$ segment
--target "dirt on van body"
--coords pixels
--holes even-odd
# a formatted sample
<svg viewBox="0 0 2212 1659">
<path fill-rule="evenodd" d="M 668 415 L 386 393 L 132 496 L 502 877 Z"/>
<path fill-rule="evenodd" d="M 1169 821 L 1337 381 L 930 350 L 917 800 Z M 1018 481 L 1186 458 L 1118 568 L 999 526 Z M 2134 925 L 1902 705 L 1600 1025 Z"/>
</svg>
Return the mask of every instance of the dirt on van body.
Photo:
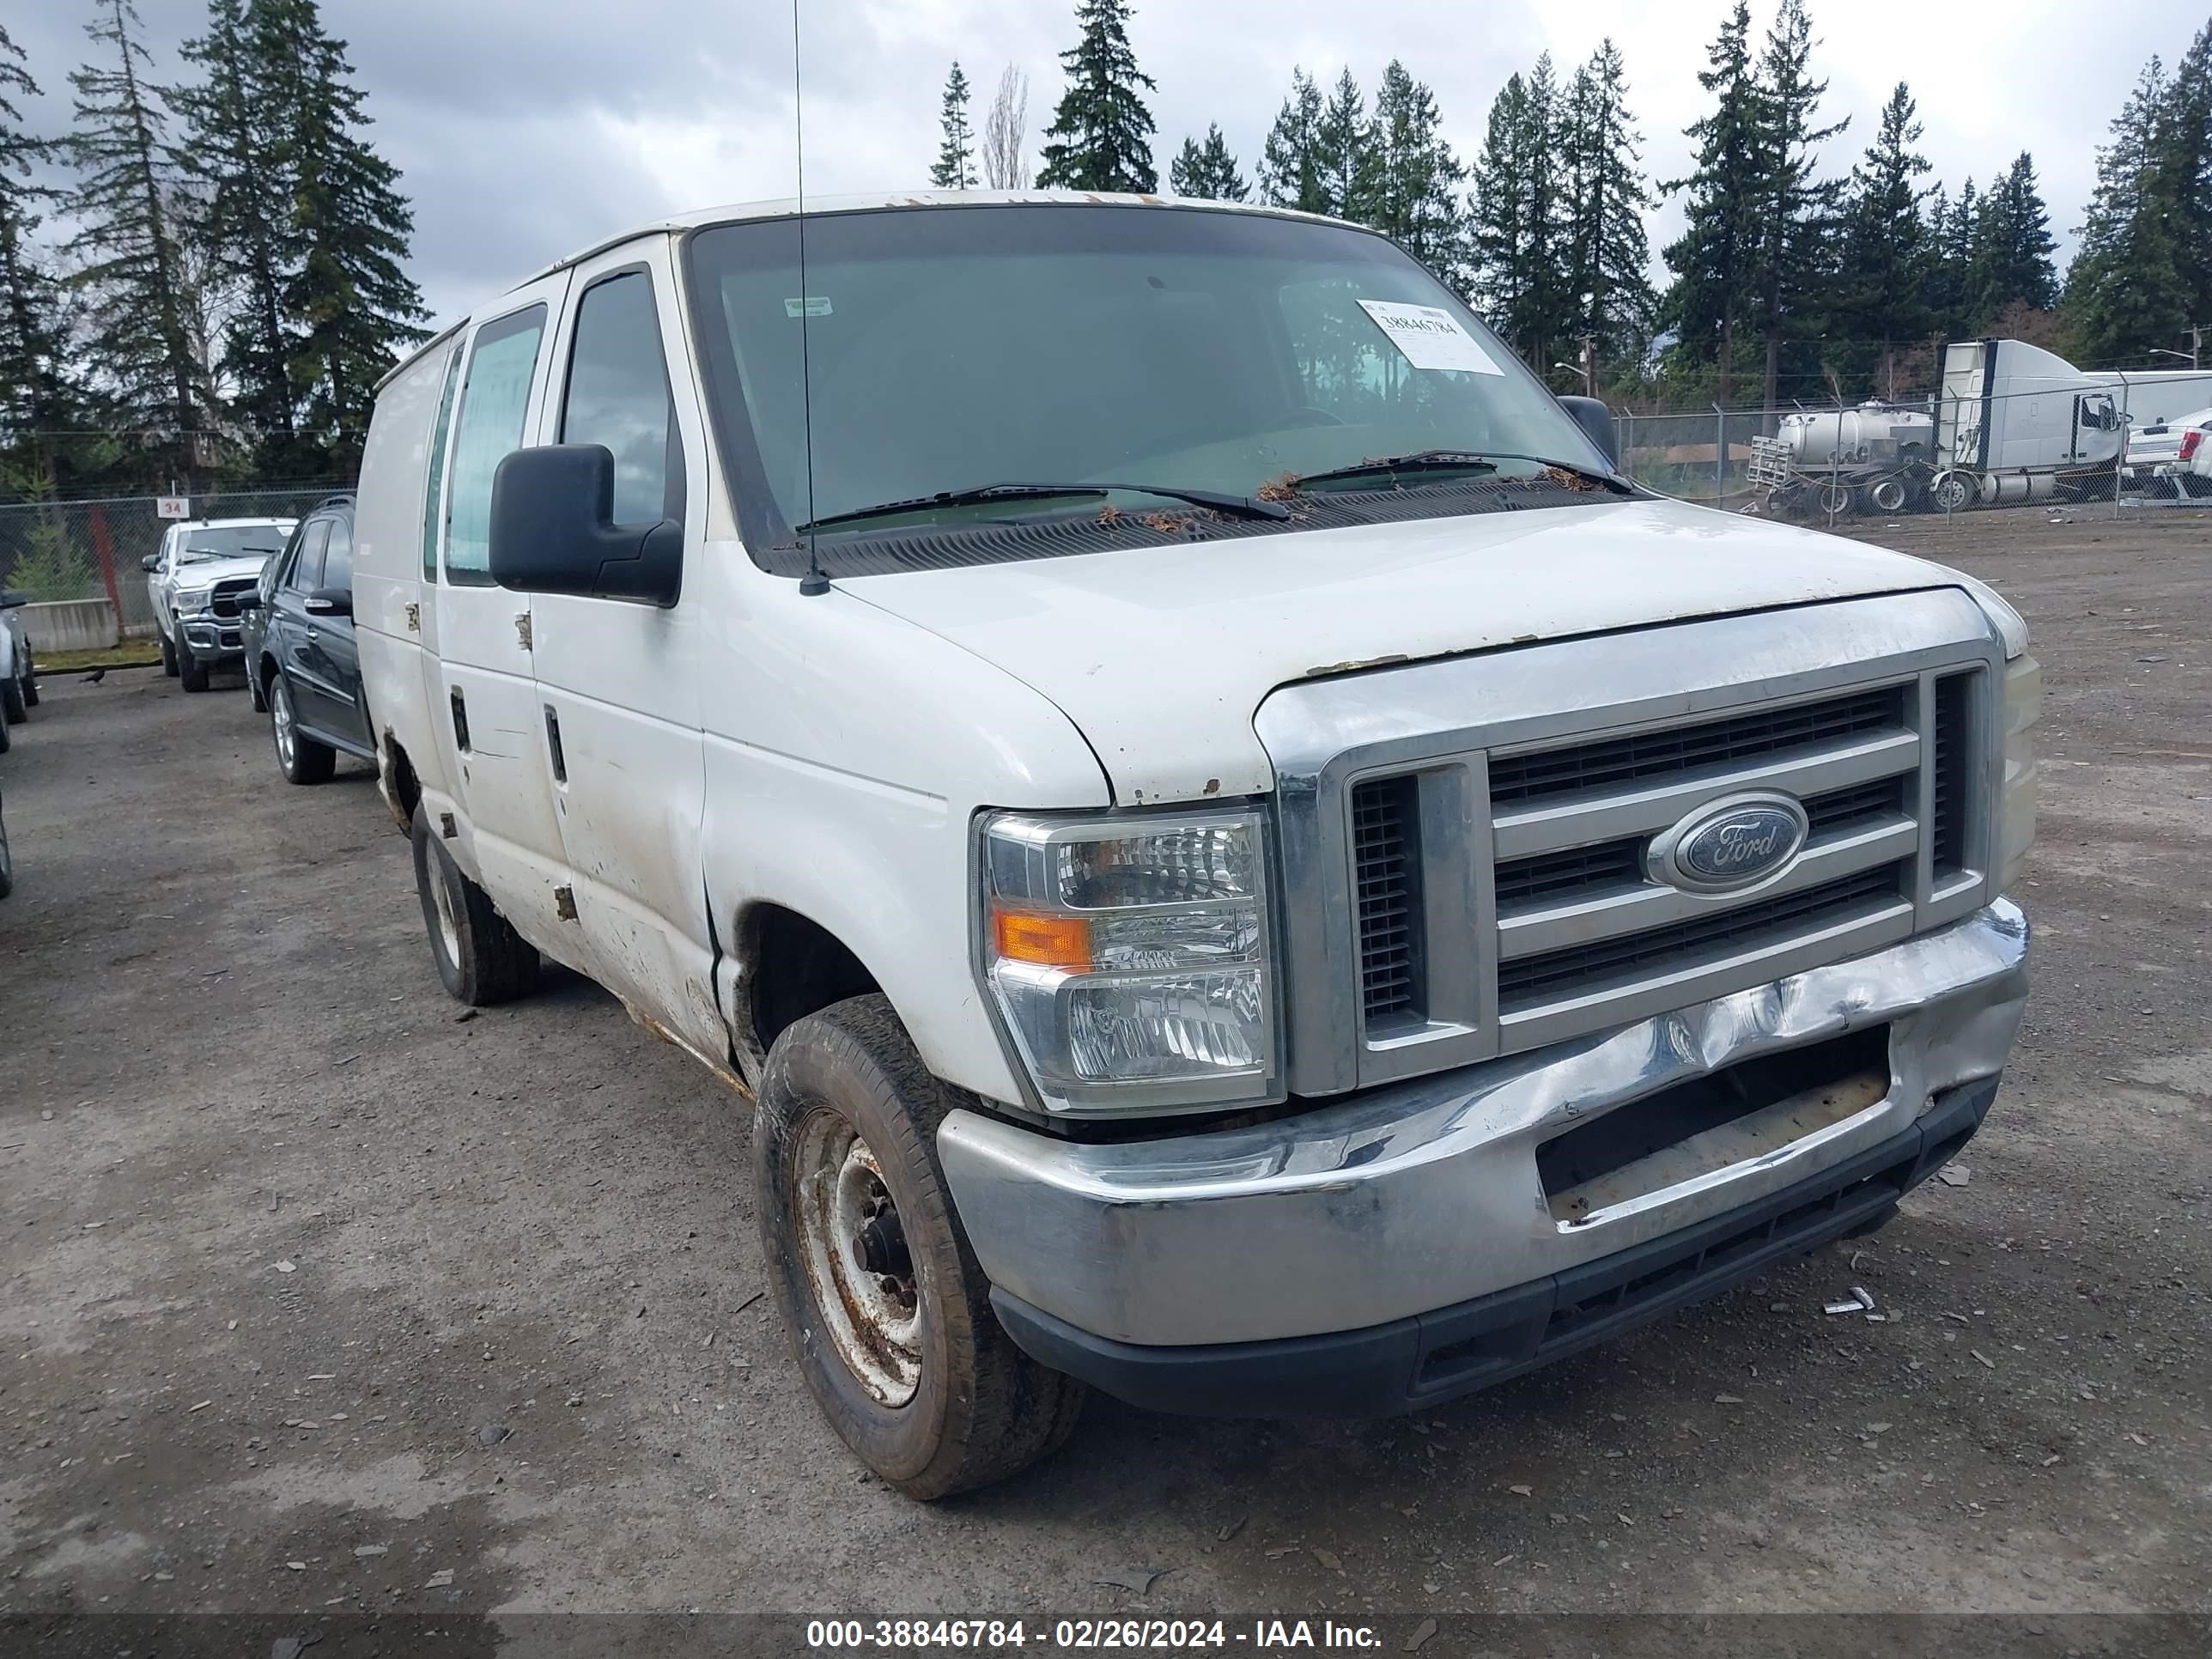
<svg viewBox="0 0 2212 1659">
<path fill-rule="evenodd" d="M 471 1017 L 442 997 L 427 952 L 406 850 L 359 765 L 319 789 L 286 787 L 242 689 L 188 697 L 155 670 L 112 670 L 98 686 L 58 678 L 0 769 L 19 876 L 0 928 L 0 1629 L 49 1646 L 125 1632 L 124 1614 L 265 1614 L 252 1638 L 383 1630 L 390 1650 L 491 1650 L 548 1613 L 972 1618 L 1281 1614 L 1409 1631 L 1480 1613 L 1999 1613 L 2087 1652 L 2117 1629 L 2090 1614 L 2205 1612 L 2212 1539 L 2212 514 L 2122 524 L 2083 508 L 1855 527 L 1989 579 L 2030 617 L 2048 681 L 2042 834 L 2022 898 L 2037 929 L 2035 989 L 2015 1064 L 1959 1185 L 1929 1183 L 1877 1237 L 1838 1247 L 1566 1364 L 1408 1421 L 1273 1424 L 1162 1419 L 1097 1398 L 1067 1450 L 1003 1488 L 920 1507 L 862 1474 L 822 1424 L 787 1360 L 752 1241 L 741 1099 L 570 975 L 529 1001 Z M 1882 1321 L 1822 1311 L 1856 1285 L 1871 1291 Z"/>
</svg>

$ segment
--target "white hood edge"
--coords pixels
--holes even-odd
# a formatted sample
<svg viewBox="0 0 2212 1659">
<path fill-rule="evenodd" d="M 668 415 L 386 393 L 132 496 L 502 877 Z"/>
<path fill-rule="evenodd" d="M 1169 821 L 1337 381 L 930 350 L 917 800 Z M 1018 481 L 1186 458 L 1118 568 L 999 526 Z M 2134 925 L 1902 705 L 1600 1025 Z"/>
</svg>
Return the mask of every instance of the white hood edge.
<svg viewBox="0 0 2212 1659">
<path fill-rule="evenodd" d="M 1944 586 L 1979 588 L 1971 579 L 1926 561 L 1827 535 L 1661 499 L 1474 515 L 841 580 L 843 590 L 963 647 L 1052 699 L 1091 742 L 1121 805 L 1261 794 L 1273 788 L 1273 770 L 1253 727 L 1255 711 L 1271 691 L 1291 682 L 1525 643 L 1696 618 Z"/>
</svg>

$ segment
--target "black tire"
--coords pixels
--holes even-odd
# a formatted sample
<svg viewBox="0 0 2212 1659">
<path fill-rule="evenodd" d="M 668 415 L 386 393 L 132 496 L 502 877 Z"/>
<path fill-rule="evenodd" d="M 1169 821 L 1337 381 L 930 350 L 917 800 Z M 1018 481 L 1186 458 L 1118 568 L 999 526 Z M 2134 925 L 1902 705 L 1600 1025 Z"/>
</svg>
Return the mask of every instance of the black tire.
<svg viewBox="0 0 2212 1659">
<path fill-rule="evenodd" d="M 166 677 L 177 678 L 179 673 L 179 665 L 175 644 L 166 633 L 160 635 L 160 650 L 162 672 Z"/>
<path fill-rule="evenodd" d="M 25 669 L 22 684 L 23 697 L 27 706 L 34 708 L 39 705 L 40 695 L 35 664 L 27 649 L 25 659 Z"/>
<path fill-rule="evenodd" d="M 418 892 L 434 958 L 447 994 L 470 1006 L 490 1006 L 525 995 L 536 987 L 541 963 L 538 951 L 501 916 L 487 895 L 459 868 L 432 829 L 428 814 L 418 803 L 411 821 L 414 859 Z M 448 917 L 453 927 L 450 944 L 444 922 Z M 441 917 L 440 901 L 441 892 L 447 907 Z"/>
<path fill-rule="evenodd" d="M 0 899 L 5 899 L 12 892 L 13 878 L 12 855 L 9 846 L 3 817 L 0 817 Z"/>
<path fill-rule="evenodd" d="M 21 724 L 27 719 L 27 702 L 21 681 L 11 677 L 0 682 L 0 715 L 8 724 Z"/>
<path fill-rule="evenodd" d="M 753 1134 L 756 1218 L 769 1281 L 805 1380 L 831 1426 L 869 1469 L 910 1497 L 930 1501 L 1002 1480 L 1060 1448 L 1073 1431 L 1086 1391 L 1082 1384 L 1030 1358 L 1001 1328 L 988 1303 L 988 1284 L 948 1198 L 934 1151 L 935 1129 L 951 1105 L 946 1090 L 929 1073 L 885 997 L 874 994 L 845 1000 L 793 1023 L 775 1039 L 759 1090 Z M 912 1272 L 897 1284 L 911 1289 L 918 1367 L 910 1397 L 893 1405 L 878 1397 L 842 1355 L 807 1259 L 799 1183 L 809 1143 L 825 1115 L 848 1126 L 874 1159 L 880 1190 L 896 1212 Z"/>
<path fill-rule="evenodd" d="M 177 642 L 178 673 L 183 690 L 188 693 L 201 693 L 209 690 L 209 672 L 207 666 L 192 654 L 188 641 L 180 640 Z"/>
<path fill-rule="evenodd" d="M 281 771 L 289 783 L 303 786 L 328 781 L 334 773 L 337 757 L 335 750 L 301 733 L 297 727 L 295 703 L 281 669 L 271 681 L 269 704 L 273 745 Z"/>
<path fill-rule="evenodd" d="M 249 659 L 244 665 L 251 706 L 255 713 L 271 713 L 260 665 Z"/>
<path fill-rule="evenodd" d="M 9 728 L 9 724 L 4 718 L 0 718 L 0 753 L 7 753 L 11 747 L 13 739 Z"/>
</svg>

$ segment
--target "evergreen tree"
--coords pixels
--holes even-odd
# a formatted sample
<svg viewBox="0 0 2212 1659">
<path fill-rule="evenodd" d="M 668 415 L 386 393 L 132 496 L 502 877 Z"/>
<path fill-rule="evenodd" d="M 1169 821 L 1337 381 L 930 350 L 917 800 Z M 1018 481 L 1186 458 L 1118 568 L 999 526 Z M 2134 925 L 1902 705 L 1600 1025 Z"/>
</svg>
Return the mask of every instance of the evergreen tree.
<svg viewBox="0 0 2212 1659">
<path fill-rule="evenodd" d="M 1805 0 L 1782 0 L 1762 52 L 1759 68 L 1766 121 L 1761 168 L 1765 187 L 1764 246 L 1759 257 L 1760 323 L 1765 343 L 1765 402 L 1770 408 L 1777 403 L 1784 341 L 1801 342 L 1820 332 L 1838 222 L 1842 180 L 1819 180 L 1814 174 L 1817 145 L 1848 127 L 1848 118 L 1824 127 L 1815 125 L 1816 112 L 1828 82 L 1813 79 L 1809 63 L 1814 42 Z"/>
<path fill-rule="evenodd" d="M 1652 198 L 1639 164 L 1641 137 L 1626 107 L 1626 66 L 1609 37 L 1577 70 L 1567 94 L 1562 138 L 1565 176 L 1564 190 L 1571 330 L 1608 357 L 1639 354 L 1650 335 L 1656 301 L 1648 277 L 1649 248 L 1643 216 Z"/>
<path fill-rule="evenodd" d="M 2185 293 L 2185 323 L 2212 325 L 2212 21 L 2197 33 L 2179 66 L 2166 102 L 2157 164 L 2161 174 L 2156 189 L 2170 204 L 2175 229 L 2177 272 Z"/>
<path fill-rule="evenodd" d="M 969 119 L 970 88 L 958 61 L 953 61 L 943 94 L 941 113 L 942 138 L 939 156 L 929 174 L 932 186 L 942 190 L 969 190 L 977 185 L 975 167 L 975 137 Z"/>
<path fill-rule="evenodd" d="M 368 142 L 362 92 L 354 85 L 344 43 L 325 32 L 315 0 L 258 0 L 255 47 L 264 64 L 285 66 L 287 81 L 274 88 L 289 112 L 290 127 L 276 160 L 291 194 L 289 235 L 297 256 L 283 292 L 283 309 L 299 330 L 289 362 L 293 384 L 305 399 L 300 431 L 341 471 L 356 469 L 377 384 L 399 354 L 427 337 L 419 291 L 404 270 L 412 228 L 412 210 L 397 188 L 398 173 Z"/>
<path fill-rule="evenodd" d="M 1269 204 L 1319 215 L 1331 210 L 1323 185 L 1320 149 L 1323 101 L 1316 82 L 1301 69 L 1294 69 L 1291 92 L 1284 102 L 1263 147 L 1258 177 L 1261 200 Z"/>
<path fill-rule="evenodd" d="M 1881 111 L 1875 140 L 1852 171 L 1842 239 L 1842 268 L 1832 318 L 1847 337 L 1831 361 L 1859 382 L 1871 377 L 1881 396 L 1893 395 L 1897 346 L 1923 337 L 1935 319 L 1928 293 L 1934 262 L 1929 228 L 1921 211 L 1927 193 L 1915 182 L 1930 166 L 1916 148 L 1923 131 L 1908 86 L 1900 81 Z"/>
<path fill-rule="evenodd" d="M 52 147 L 25 132 L 13 97 L 36 98 L 40 91 L 25 65 L 23 52 L 0 26 L 0 489 L 50 497 L 61 482 L 63 468 L 55 438 L 75 425 L 79 401 L 68 367 L 66 311 L 58 283 L 40 261 L 32 238 L 49 193 L 32 182 L 33 165 L 46 159 Z"/>
<path fill-rule="evenodd" d="M 2110 130 L 2111 141 L 2098 150 L 2098 180 L 2067 278 L 2063 303 L 2063 317 L 2075 361 L 2104 366 L 2131 362 L 2154 348 L 2174 349 L 2180 331 L 2197 319 L 2186 314 L 2191 296 L 2182 269 L 2183 243 L 2172 222 L 2172 171 L 2162 166 L 2161 147 L 2172 112 L 2172 86 L 2158 58 L 2152 58 Z"/>
<path fill-rule="evenodd" d="M 1218 124 L 1211 124 L 1204 146 L 1187 136 L 1180 152 L 1170 163 L 1170 189 L 1179 196 L 1239 202 L 1246 201 L 1250 188 L 1240 172 L 1235 157 L 1229 150 Z"/>
<path fill-rule="evenodd" d="M 2031 156 L 2023 151 L 1984 197 L 1978 213 L 1966 282 L 1976 329 L 1981 329 L 2009 304 L 2021 301 L 2037 309 L 2050 309 L 2057 301 L 2057 283 L 2051 258 L 2056 244 L 2048 231 L 2049 215 L 2037 189 Z"/>
<path fill-rule="evenodd" d="M 1043 146 L 1044 165 L 1036 179 L 1040 186 L 1101 191 L 1152 192 L 1158 186 L 1149 141 L 1156 125 L 1138 89 L 1157 92 L 1156 82 L 1139 70 L 1126 30 L 1132 9 L 1127 0 L 1079 0 L 1077 16 L 1081 32 L 1078 45 L 1060 54 L 1069 82 L 1046 137 L 1060 140 Z"/>
<path fill-rule="evenodd" d="M 1441 115 L 1431 88 L 1413 80 L 1400 61 L 1394 59 L 1386 70 L 1376 94 L 1374 120 L 1364 148 L 1372 157 L 1373 177 L 1365 222 L 1393 238 L 1406 251 L 1455 288 L 1465 286 L 1467 223 L 1461 197 L 1468 171 L 1440 135 Z"/>
<path fill-rule="evenodd" d="M 1341 71 L 1336 87 L 1322 112 L 1316 141 L 1320 186 L 1327 204 L 1322 210 L 1336 217 L 1363 222 L 1368 220 L 1376 185 L 1376 160 L 1369 147 L 1364 98 L 1348 69 Z"/>
<path fill-rule="evenodd" d="M 1468 277 L 1475 303 L 1502 337 L 1525 357 L 1534 360 L 1533 337 L 1540 328 L 1541 303 L 1529 243 L 1548 248 L 1554 228 L 1546 218 L 1532 179 L 1538 167 L 1534 153 L 1547 143 L 1548 118 L 1525 78 L 1516 71 L 1509 76 L 1489 111 L 1485 138 L 1472 170 L 1468 245 Z"/>
<path fill-rule="evenodd" d="M 1698 144 L 1691 175 L 1660 186 L 1667 193 L 1684 192 L 1686 224 L 1681 235 L 1662 252 L 1675 279 L 1664 299 L 1662 320 L 1680 330 L 1682 349 L 1695 362 L 1717 362 L 1717 398 L 1729 403 L 1736 351 L 1736 330 L 1746 319 L 1747 297 L 1769 289 L 1763 263 L 1767 248 L 1769 99 L 1752 67 L 1747 0 L 1739 0 L 1708 52 L 1709 70 L 1698 72 L 1699 84 L 1717 99 L 1714 110 L 1685 131 Z"/>
<path fill-rule="evenodd" d="M 143 432 L 159 479 L 173 477 L 189 484 L 210 452 L 212 390 L 205 364 L 192 346 L 180 269 L 181 170 L 165 138 L 165 114 L 146 73 L 150 61 L 137 34 L 142 25 L 131 0 L 99 0 L 95 18 L 85 27 L 100 55 L 70 76 L 76 90 L 75 124 L 69 143 L 81 177 L 67 206 L 78 228 L 64 250 L 78 265 L 70 279 L 87 297 L 85 353 L 122 423 Z"/>
<path fill-rule="evenodd" d="M 266 476 L 284 476 L 300 464 L 295 444 L 296 402 L 289 365 L 298 341 L 285 313 L 284 294 L 295 265 L 288 231 L 291 199 L 277 162 L 285 148 L 285 125 L 295 112 L 279 95 L 276 76 L 258 51 L 257 21 L 263 0 L 210 0 L 208 33 L 182 46 L 183 56 L 203 71 L 203 82 L 173 95 L 186 123 L 186 141 L 179 154 L 208 200 L 203 236 L 217 281 L 234 293 L 238 302 L 224 331 L 222 356 L 232 387 L 231 409 L 258 436 L 257 467 Z"/>
</svg>

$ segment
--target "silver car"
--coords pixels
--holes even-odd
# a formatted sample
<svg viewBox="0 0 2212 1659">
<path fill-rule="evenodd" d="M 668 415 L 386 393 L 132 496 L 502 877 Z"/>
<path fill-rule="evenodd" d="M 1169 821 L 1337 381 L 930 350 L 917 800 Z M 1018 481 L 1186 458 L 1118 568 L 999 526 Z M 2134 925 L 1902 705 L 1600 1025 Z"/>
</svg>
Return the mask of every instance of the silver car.
<svg viewBox="0 0 2212 1659">
<path fill-rule="evenodd" d="M 160 638 L 163 672 L 180 679 L 186 692 L 205 691 L 210 667 L 240 665 L 243 649 L 238 596 L 256 587 L 264 564 L 284 547 L 297 522 L 290 519 L 239 519 L 180 522 L 166 532 L 160 549 L 142 561 Z"/>
<path fill-rule="evenodd" d="M 12 741 L 8 728 L 27 719 L 27 710 L 39 702 L 39 689 L 30 647 L 22 620 L 22 610 L 29 596 L 15 590 L 0 591 L 0 751 L 6 751 Z"/>
</svg>

